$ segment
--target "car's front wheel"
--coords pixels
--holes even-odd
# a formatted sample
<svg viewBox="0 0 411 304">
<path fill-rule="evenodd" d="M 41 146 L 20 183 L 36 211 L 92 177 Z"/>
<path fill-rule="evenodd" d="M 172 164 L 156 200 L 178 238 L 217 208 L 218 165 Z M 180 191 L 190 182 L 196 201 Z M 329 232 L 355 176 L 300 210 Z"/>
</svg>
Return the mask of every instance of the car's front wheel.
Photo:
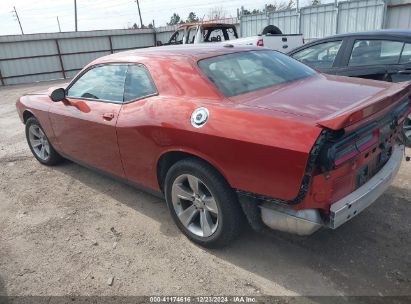
<svg viewBox="0 0 411 304">
<path fill-rule="evenodd" d="M 236 195 L 233 190 L 219 172 L 206 163 L 200 160 L 190 158 L 178 162 L 171 167 L 166 176 L 165 181 L 165 194 L 167 203 L 174 221 L 181 231 L 192 241 L 206 247 L 220 247 L 226 245 L 238 235 L 244 223 L 244 217 L 237 199 Z"/>
<path fill-rule="evenodd" d="M 26 133 L 26 138 L 31 151 L 37 160 L 42 164 L 51 166 L 60 163 L 63 159 L 57 152 L 50 143 L 43 129 L 35 117 L 31 117 L 26 121 L 26 125 L 25 129 Z"/>
</svg>

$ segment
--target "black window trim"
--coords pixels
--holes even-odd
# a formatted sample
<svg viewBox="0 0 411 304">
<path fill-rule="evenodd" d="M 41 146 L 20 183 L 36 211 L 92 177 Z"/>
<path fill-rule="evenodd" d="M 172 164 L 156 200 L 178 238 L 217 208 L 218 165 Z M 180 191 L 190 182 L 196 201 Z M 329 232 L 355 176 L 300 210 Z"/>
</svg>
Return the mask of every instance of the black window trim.
<svg viewBox="0 0 411 304">
<path fill-rule="evenodd" d="M 299 61 L 298 59 L 294 58 L 294 55 L 307 49 L 318 45 L 327 43 L 336 42 L 341 42 L 341 44 L 334 61 L 332 66 L 328 68 L 324 68 L 326 69 L 330 69 L 337 68 L 341 67 L 341 56 L 344 54 L 346 45 L 345 37 L 331 37 L 333 38 L 329 38 L 322 40 L 318 40 L 308 44 L 304 46 L 302 46 L 290 52 L 288 55 L 294 59 Z M 316 66 L 312 68 L 316 69 Z"/>
<path fill-rule="evenodd" d="M 401 40 L 395 37 L 391 37 L 371 36 L 353 36 L 350 42 L 350 47 L 348 50 L 346 66 L 351 68 L 376 66 L 396 65 L 400 64 L 400 62 L 405 43 L 408 43 L 404 40 Z M 354 49 L 354 46 L 357 41 L 372 41 L 370 40 L 378 41 L 382 41 L 397 42 L 402 43 L 401 50 L 399 55 L 398 60 L 396 63 L 386 64 L 379 64 L 381 63 L 375 64 L 356 66 L 351 66 L 349 65 L 352 53 Z"/>
<path fill-rule="evenodd" d="M 348 66 L 349 62 L 354 45 L 356 40 L 383 40 L 387 41 L 400 42 L 404 44 L 411 43 L 410 37 L 400 36 L 396 35 L 392 36 L 382 34 L 374 35 L 371 34 L 367 35 L 357 35 L 347 36 L 343 38 L 347 40 L 347 47 L 343 56 L 342 61 L 343 67 L 352 69 L 355 68 L 365 68 L 375 66 L 386 66 L 387 64 L 377 64 L 364 66 Z M 396 64 L 389 64 L 387 65 L 401 65 L 404 63 L 398 63 Z M 402 54 L 403 48 L 401 51 L 400 58 Z"/>
<path fill-rule="evenodd" d="M 159 95 L 157 87 L 153 79 L 149 70 L 144 64 L 132 62 L 113 62 L 109 63 L 100 63 L 90 66 L 84 70 L 79 73 L 69 84 L 65 89 L 67 98 L 70 98 L 80 100 L 84 100 L 101 102 L 108 103 L 118 104 L 122 105 L 123 104 L 127 104 L 138 101 L 142 99 L 150 97 Z M 121 65 L 126 67 L 126 70 L 124 82 L 123 93 L 122 97 L 123 101 L 116 101 L 101 99 L 89 98 L 69 96 L 68 93 L 69 89 L 85 74 L 89 71 L 95 68 L 103 66 L 109 66 L 112 65 Z M 130 65 L 141 66 L 146 70 L 152 84 L 155 90 L 155 93 L 150 94 L 128 101 L 124 101 L 125 86 L 125 82 L 127 77 L 128 72 L 128 68 Z"/>
<path fill-rule="evenodd" d="M 128 74 L 128 70 L 130 66 L 137 66 L 142 68 L 146 71 L 152 85 L 155 91 L 155 92 L 150 94 L 144 95 L 140 97 L 127 101 L 124 100 L 126 86 L 124 85 L 123 97 L 123 101 L 122 104 L 127 104 L 135 102 L 140 100 L 143 99 L 159 95 L 157 87 L 152 77 L 150 72 L 147 67 L 143 64 L 139 63 L 128 63 L 127 66 L 126 76 L 125 81 L 126 81 Z"/>
</svg>

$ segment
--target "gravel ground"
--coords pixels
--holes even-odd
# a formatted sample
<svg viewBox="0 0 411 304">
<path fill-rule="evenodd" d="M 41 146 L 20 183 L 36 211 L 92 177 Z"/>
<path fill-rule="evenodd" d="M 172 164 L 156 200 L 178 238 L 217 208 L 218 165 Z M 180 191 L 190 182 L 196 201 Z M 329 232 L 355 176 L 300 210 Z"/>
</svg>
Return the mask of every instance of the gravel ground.
<svg viewBox="0 0 411 304">
<path fill-rule="evenodd" d="M 248 230 L 230 247 L 219 250 L 206 250 L 191 243 L 178 231 L 169 215 L 164 201 L 68 161 L 57 167 L 43 167 L 32 157 L 25 141 L 24 130 L 15 110 L 15 100 L 23 93 L 48 88 L 49 83 L 0 88 L 0 177 L 0 295 L 253 295 L 411 295 L 411 181 L 411 163 L 404 163 L 393 185 L 373 206 L 336 231 L 322 230 L 311 236 L 302 238 L 274 232 L 267 236 Z"/>
</svg>

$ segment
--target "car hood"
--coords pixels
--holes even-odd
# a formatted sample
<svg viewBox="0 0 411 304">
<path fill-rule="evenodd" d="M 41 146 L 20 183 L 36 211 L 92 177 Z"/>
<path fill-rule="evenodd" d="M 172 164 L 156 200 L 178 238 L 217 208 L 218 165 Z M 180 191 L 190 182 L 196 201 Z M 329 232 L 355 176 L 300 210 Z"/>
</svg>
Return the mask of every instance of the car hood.
<svg viewBox="0 0 411 304">
<path fill-rule="evenodd" d="M 308 118 L 317 121 L 330 117 L 337 113 L 341 113 L 362 104 L 368 104 L 371 99 L 380 98 L 384 97 L 388 94 L 393 93 L 391 88 L 397 85 L 386 82 L 321 74 L 317 74 L 304 79 L 249 93 L 230 98 L 233 102 L 242 104 L 251 107 L 270 110 L 274 110 Z"/>
</svg>

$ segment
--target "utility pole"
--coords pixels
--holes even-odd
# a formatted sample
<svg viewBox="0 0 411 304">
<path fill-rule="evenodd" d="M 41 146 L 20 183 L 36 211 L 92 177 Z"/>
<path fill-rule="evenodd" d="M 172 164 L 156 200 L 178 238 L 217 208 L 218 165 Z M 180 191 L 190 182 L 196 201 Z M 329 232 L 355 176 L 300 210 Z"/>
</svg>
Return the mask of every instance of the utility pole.
<svg viewBox="0 0 411 304">
<path fill-rule="evenodd" d="M 60 32 L 61 32 L 60 21 L 59 23 L 59 18 L 57 15 L 57 20 L 59 31 Z"/>
<path fill-rule="evenodd" d="M 143 25 L 141 13 L 139 4 L 139 0 L 135 0 L 135 1 L 137 4 L 139 14 L 141 29 L 143 26 Z"/>
<path fill-rule="evenodd" d="M 74 5 L 75 21 L 75 30 L 77 33 L 78 29 L 77 14 L 77 2 L 78 1 L 74 0 Z"/>
<path fill-rule="evenodd" d="M 16 17 L 20 27 L 22 35 L 24 35 L 23 29 L 21 23 L 16 9 L 14 5 L 13 7 L 14 11 L 13 12 L 15 13 L 15 17 Z"/>
</svg>

